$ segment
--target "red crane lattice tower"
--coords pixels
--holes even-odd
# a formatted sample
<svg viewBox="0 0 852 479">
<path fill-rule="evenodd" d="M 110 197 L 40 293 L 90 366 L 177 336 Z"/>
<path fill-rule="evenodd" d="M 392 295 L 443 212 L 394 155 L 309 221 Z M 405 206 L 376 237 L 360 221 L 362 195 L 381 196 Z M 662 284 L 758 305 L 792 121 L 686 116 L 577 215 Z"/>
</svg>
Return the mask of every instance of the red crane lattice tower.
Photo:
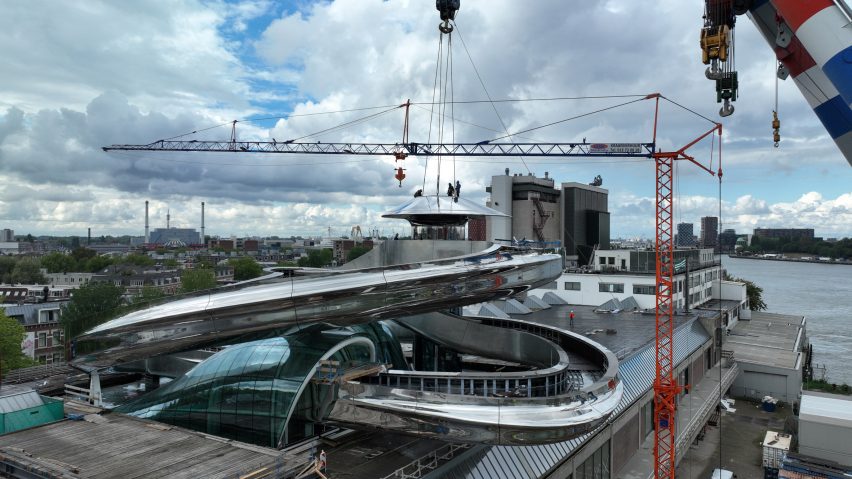
<svg viewBox="0 0 852 479">
<path fill-rule="evenodd" d="M 675 479 L 676 444 L 676 400 L 681 388 L 675 376 L 673 287 L 675 274 L 673 235 L 673 194 L 674 162 L 678 160 L 688 160 L 721 180 L 721 145 L 722 125 L 717 123 L 714 127 L 680 149 L 672 152 L 657 152 L 653 154 L 656 170 L 655 246 L 656 254 L 656 305 L 655 318 L 656 374 L 654 384 L 654 479 Z M 717 173 L 686 154 L 686 150 L 708 136 L 718 132 L 719 139 L 719 163 Z M 659 108 L 659 96 L 657 94 L 654 131 L 654 144 L 656 141 L 656 127 Z"/>
</svg>

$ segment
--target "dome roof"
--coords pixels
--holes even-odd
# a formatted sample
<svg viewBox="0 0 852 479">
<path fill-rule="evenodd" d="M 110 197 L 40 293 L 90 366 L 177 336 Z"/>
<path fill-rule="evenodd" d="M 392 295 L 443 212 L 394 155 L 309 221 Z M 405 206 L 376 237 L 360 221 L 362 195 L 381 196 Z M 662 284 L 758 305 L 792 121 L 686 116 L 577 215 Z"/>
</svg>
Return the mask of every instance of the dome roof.
<svg viewBox="0 0 852 479">
<path fill-rule="evenodd" d="M 408 220 L 412 225 L 464 225 L 471 217 L 486 216 L 496 216 L 505 217 L 510 216 L 501 212 L 478 204 L 472 201 L 459 197 L 456 202 L 451 196 L 417 196 L 381 216 L 388 218 L 396 218 Z"/>
</svg>

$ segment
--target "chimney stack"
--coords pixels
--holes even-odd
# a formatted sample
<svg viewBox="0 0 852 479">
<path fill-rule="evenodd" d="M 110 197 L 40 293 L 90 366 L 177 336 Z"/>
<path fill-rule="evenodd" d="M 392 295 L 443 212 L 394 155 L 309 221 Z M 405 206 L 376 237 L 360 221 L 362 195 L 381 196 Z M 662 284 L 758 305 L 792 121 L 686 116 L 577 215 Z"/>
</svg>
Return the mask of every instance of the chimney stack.
<svg viewBox="0 0 852 479">
<path fill-rule="evenodd" d="M 205 202 L 201 202 L 201 239 L 200 244 L 204 245 L 206 236 L 205 235 Z"/>
<path fill-rule="evenodd" d="M 170 209 L 167 209 L 167 228 L 165 229 L 170 229 Z"/>
<path fill-rule="evenodd" d="M 87 245 L 91 245 L 91 229 L 89 226 L 88 230 L 87 239 Z"/>
<path fill-rule="evenodd" d="M 144 241 L 147 245 L 150 241 L 149 228 L 149 201 L 145 200 L 145 236 Z"/>
</svg>

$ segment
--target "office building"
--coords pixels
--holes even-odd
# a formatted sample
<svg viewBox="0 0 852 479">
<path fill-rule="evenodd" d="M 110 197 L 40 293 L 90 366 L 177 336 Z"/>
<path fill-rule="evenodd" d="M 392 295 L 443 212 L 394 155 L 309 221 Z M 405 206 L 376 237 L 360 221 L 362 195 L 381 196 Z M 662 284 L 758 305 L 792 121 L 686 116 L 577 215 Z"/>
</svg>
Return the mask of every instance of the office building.
<svg viewBox="0 0 852 479">
<path fill-rule="evenodd" d="M 695 247 L 693 223 L 677 223 L 677 229 L 675 247 Z"/>
<path fill-rule="evenodd" d="M 713 248 L 714 250 L 718 250 L 718 240 L 719 226 L 718 217 L 709 216 L 701 218 L 701 234 L 699 247 L 704 248 Z"/>
<path fill-rule="evenodd" d="M 562 234 L 562 243 L 568 257 L 576 257 L 578 266 L 589 265 L 595 249 L 608 249 L 610 237 L 610 216 L 608 210 L 608 190 L 595 186 L 572 182 L 561 184 Z"/>
</svg>

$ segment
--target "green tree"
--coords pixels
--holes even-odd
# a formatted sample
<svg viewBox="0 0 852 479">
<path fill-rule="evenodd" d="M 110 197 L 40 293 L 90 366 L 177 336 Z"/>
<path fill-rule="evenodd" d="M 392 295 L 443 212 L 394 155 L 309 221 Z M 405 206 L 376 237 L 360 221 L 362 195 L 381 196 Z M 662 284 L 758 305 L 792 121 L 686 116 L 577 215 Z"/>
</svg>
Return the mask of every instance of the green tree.
<svg viewBox="0 0 852 479">
<path fill-rule="evenodd" d="M 0 278 L 3 283 L 11 283 L 12 281 L 11 276 L 17 262 L 16 258 L 12 256 L 4 256 L 0 255 Z"/>
<path fill-rule="evenodd" d="M 62 273 L 73 272 L 77 270 L 77 263 L 73 257 L 59 252 L 53 252 L 46 255 L 41 258 L 41 267 L 47 269 L 48 273 Z"/>
<path fill-rule="evenodd" d="M 298 265 L 304 267 L 311 267 L 320 268 L 329 265 L 333 257 L 332 249 L 324 249 L 320 250 L 313 250 L 309 251 L 308 256 L 298 259 Z"/>
<path fill-rule="evenodd" d="M 7 317 L 4 310 L 0 309 L 0 371 L 4 374 L 10 370 L 16 369 L 36 364 L 22 352 L 22 343 L 25 337 L 25 329 L 17 320 Z"/>
<path fill-rule="evenodd" d="M 751 281 L 735 277 L 725 272 L 724 279 L 728 281 L 740 282 L 746 284 L 746 292 L 748 301 L 750 306 L 750 310 L 757 311 L 766 310 L 767 306 L 762 297 L 763 289 Z"/>
<path fill-rule="evenodd" d="M 60 321 L 65 331 L 66 338 L 73 338 L 84 332 L 117 316 L 123 312 L 123 288 L 107 282 L 93 282 L 75 290 L 69 303 L 63 306 L 60 317 Z"/>
<path fill-rule="evenodd" d="M 255 278 L 261 276 L 263 272 L 261 265 L 254 259 L 248 256 L 243 256 L 238 258 L 231 258 L 228 262 L 234 269 L 234 279 L 237 281 L 242 281 Z"/>
<path fill-rule="evenodd" d="M 143 306 L 153 302 L 161 299 L 165 297 L 165 294 L 159 289 L 155 287 L 151 286 L 143 286 L 142 290 L 132 299 L 133 306 Z"/>
<path fill-rule="evenodd" d="M 87 272 L 98 272 L 103 270 L 109 266 L 113 264 L 113 260 L 107 256 L 95 256 L 85 260 L 83 268 Z"/>
<path fill-rule="evenodd" d="M 71 255 L 79 264 L 89 259 L 97 256 L 97 252 L 93 250 L 83 247 L 78 246 L 72 250 Z"/>
<path fill-rule="evenodd" d="M 142 254 L 129 254 L 122 259 L 121 263 L 134 265 L 137 266 L 152 266 L 156 263 L 153 259 L 146 255 Z"/>
<path fill-rule="evenodd" d="M 186 293 L 202 290 L 209 289 L 216 287 L 216 281 L 214 272 L 210 269 L 195 268 L 184 270 L 181 274 L 181 292 Z"/>
<path fill-rule="evenodd" d="M 179 265 L 178 261 L 174 258 L 170 258 L 163 261 L 163 266 L 169 269 L 177 269 Z"/>
<path fill-rule="evenodd" d="M 40 270 L 41 266 L 40 261 L 36 258 L 26 257 L 19 260 L 12 271 L 11 276 L 11 283 L 32 284 L 43 284 L 47 283 L 47 279 L 43 275 Z"/>
<path fill-rule="evenodd" d="M 354 246 L 348 253 L 346 258 L 347 262 L 352 261 L 365 254 L 371 249 L 363 246 Z"/>
</svg>

